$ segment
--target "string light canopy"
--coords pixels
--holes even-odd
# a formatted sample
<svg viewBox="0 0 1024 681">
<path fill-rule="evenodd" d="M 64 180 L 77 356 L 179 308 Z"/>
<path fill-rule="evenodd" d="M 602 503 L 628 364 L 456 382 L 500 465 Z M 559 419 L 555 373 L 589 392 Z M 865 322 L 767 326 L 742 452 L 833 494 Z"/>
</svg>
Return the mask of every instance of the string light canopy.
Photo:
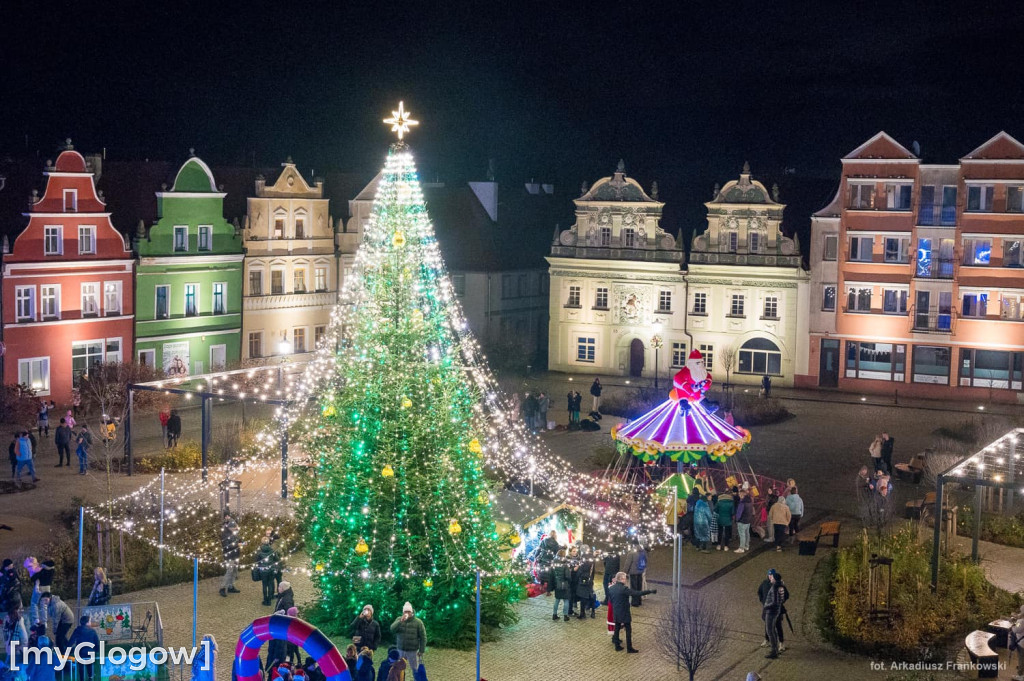
<svg viewBox="0 0 1024 681">
<path fill-rule="evenodd" d="M 974 523 L 972 535 L 972 557 L 978 561 L 982 510 L 983 492 L 986 487 L 1006 491 L 1008 507 L 1013 509 L 1013 498 L 1016 493 L 1024 494 L 1024 463 L 1021 458 L 1024 447 L 1024 428 L 1014 428 L 974 453 L 960 459 L 935 477 L 935 493 L 934 518 L 942 518 L 944 510 L 950 506 L 944 498 L 945 483 L 952 482 L 974 486 Z M 940 543 L 942 522 L 934 522 L 931 567 L 933 592 L 938 586 Z"/>
</svg>

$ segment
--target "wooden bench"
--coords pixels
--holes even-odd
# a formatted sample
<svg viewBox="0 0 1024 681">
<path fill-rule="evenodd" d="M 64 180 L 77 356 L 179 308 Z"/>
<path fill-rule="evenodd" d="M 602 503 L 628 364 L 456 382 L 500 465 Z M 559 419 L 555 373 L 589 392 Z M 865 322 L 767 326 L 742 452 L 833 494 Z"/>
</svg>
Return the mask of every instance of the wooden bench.
<svg viewBox="0 0 1024 681">
<path fill-rule="evenodd" d="M 928 492 L 923 499 L 919 499 L 906 502 L 905 509 L 905 518 L 910 519 L 920 519 L 930 508 L 934 507 L 936 496 L 935 492 Z"/>
<path fill-rule="evenodd" d="M 922 477 L 925 468 L 927 464 L 927 457 L 928 451 L 916 454 L 909 462 L 896 464 L 894 468 L 896 476 L 899 480 L 918 484 Z"/>
<path fill-rule="evenodd" d="M 828 521 L 822 523 L 819 530 L 819 538 L 832 537 L 833 541 L 832 546 L 838 549 L 841 525 L 840 521 Z"/>
<path fill-rule="evenodd" d="M 976 630 L 967 635 L 965 639 L 965 646 L 972 662 L 977 666 L 978 678 L 998 678 L 999 657 L 997 653 L 991 649 L 990 642 L 996 635 L 990 632 Z"/>
<path fill-rule="evenodd" d="M 840 521 L 828 521 L 823 523 L 815 529 L 805 529 L 797 536 L 798 544 L 798 555 L 815 555 L 819 541 L 823 537 L 832 537 L 833 541 L 833 547 L 838 547 L 840 527 Z"/>
</svg>

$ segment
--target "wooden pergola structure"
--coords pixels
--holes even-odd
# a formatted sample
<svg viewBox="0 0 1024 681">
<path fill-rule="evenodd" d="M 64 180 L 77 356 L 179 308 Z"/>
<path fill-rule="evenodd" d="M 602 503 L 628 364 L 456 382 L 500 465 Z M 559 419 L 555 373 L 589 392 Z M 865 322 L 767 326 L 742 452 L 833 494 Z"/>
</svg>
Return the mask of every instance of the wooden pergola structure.
<svg viewBox="0 0 1024 681">
<path fill-rule="evenodd" d="M 1001 502 L 1007 508 L 1013 509 L 1015 491 L 1019 486 L 1024 495 L 1024 468 L 1021 461 L 1021 452 L 1024 448 L 1024 428 L 1014 428 L 973 454 L 963 458 L 936 476 L 934 517 L 935 521 L 931 565 L 931 589 L 937 590 L 939 565 L 940 541 L 944 504 L 944 489 L 947 482 L 974 486 L 974 506 L 972 536 L 972 559 L 977 561 L 979 557 L 979 545 L 984 489 L 1006 490 Z"/>
</svg>

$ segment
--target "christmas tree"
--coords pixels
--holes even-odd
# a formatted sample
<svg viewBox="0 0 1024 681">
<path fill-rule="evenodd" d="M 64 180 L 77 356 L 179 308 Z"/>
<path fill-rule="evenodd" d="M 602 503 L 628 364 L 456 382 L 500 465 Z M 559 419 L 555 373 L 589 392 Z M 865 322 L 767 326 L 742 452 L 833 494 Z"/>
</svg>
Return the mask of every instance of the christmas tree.
<svg viewBox="0 0 1024 681">
<path fill-rule="evenodd" d="M 496 531 L 484 468 L 482 440 L 486 439 L 480 382 L 468 378 L 474 362 L 461 331 L 463 321 L 430 224 L 411 152 L 402 141 L 390 147 L 369 221 L 327 343 L 321 347 L 307 378 L 307 393 L 314 397 L 294 426 L 314 465 L 295 491 L 324 622 L 344 625 L 368 603 L 386 628 L 411 601 L 434 643 L 465 644 L 474 637 L 476 572 L 483 574 L 483 620 L 488 630 L 515 620 L 512 603 L 521 596 L 519 580 L 506 558 L 515 536 L 502 536 Z M 399 109 L 396 126 L 409 123 Z"/>
</svg>

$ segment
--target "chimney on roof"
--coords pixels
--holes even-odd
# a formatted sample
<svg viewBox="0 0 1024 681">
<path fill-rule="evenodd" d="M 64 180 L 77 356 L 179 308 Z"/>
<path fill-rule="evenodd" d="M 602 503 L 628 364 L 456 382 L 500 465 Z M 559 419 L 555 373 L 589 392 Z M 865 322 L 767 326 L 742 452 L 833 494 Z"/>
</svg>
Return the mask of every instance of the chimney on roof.
<svg viewBox="0 0 1024 681">
<path fill-rule="evenodd" d="M 265 186 L 266 182 L 265 178 L 262 174 L 258 174 L 256 178 L 255 183 L 256 192 L 257 196 L 262 196 Z"/>
<path fill-rule="evenodd" d="M 3 237 L 1 250 L 3 254 L 9 254 L 10 250 L 8 236 L 4 235 Z"/>
<path fill-rule="evenodd" d="M 525 188 L 528 193 L 532 195 L 536 195 L 540 193 L 541 189 L 541 185 L 535 182 L 532 177 L 531 180 L 525 184 Z"/>
<path fill-rule="evenodd" d="M 478 181 L 476 182 L 469 182 L 468 184 L 487 213 L 492 222 L 497 222 L 498 200 L 498 183 L 494 181 Z"/>
<path fill-rule="evenodd" d="M 546 184 L 541 184 L 541 188 L 544 194 L 551 195 L 554 193 L 554 185 L 549 183 L 544 183 Z"/>
</svg>

